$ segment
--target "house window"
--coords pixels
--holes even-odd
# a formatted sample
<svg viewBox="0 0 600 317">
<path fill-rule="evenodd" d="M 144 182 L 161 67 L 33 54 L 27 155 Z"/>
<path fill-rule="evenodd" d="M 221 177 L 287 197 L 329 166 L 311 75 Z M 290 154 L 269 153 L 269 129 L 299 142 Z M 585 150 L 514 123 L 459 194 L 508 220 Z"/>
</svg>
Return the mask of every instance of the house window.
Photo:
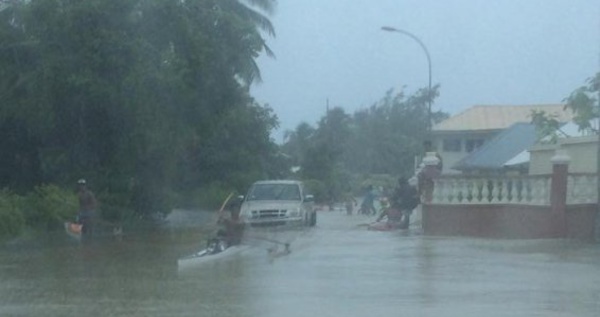
<svg viewBox="0 0 600 317">
<path fill-rule="evenodd" d="M 462 145 L 460 139 L 444 139 L 443 142 L 443 151 L 448 152 L 460 152 L 462 148 L 461 145 Z"/>
<path fill-rule="evenodd" d="M 471 152 L 477 149 L 483 145 L 484 141 L 483 139 L 467 139 L 469 140 L 466 140 L 465 148 L 466 146 L 466 151 L 470 153 Z"/>
</svg>

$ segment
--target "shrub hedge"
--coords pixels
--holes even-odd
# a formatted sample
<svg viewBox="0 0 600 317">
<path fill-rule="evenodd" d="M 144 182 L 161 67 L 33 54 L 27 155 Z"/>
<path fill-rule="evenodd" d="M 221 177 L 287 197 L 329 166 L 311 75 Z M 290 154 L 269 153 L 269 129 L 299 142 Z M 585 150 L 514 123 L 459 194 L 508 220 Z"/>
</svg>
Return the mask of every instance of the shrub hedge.
<svg viewBox="0 0 600 317">
<path fill-rule="evenodd" d="M 77 212 L 77 195 L 72 191 L 66 190 L 55 185 L 42 185 L 35 188 L 34 191 L 24 196 L 20 196 L 13 193 L 7 189 L 0 190 L 0 238 L 5 239 L 11 238 L 20 234 L 25 227 L 41 230 L 55 230 L 61 228 L 64 221 L 74 219 Z"/>
</svg>

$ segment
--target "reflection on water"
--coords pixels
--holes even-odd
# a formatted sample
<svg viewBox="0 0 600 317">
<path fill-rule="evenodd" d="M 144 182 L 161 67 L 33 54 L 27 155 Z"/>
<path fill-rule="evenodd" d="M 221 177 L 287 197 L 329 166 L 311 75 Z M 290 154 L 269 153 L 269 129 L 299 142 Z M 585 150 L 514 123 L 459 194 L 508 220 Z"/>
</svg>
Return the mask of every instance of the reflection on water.
<svg viewBox="0 0 600 317">
<path fill-rule="evenodd" d="M 255 232 L 251 251 L 177 273 L 177 258 L 198 250 L 204 239 L 204 233 L 191 228 L 125 236 L 122 241 L 107 240 L 83 246 L 61 235 L 49 237 L 35 246 L 3 248 L 0 252 L 0 316 L 178 316 L 399 316 L 405 314 L 417 314 L 421 316 L 517 316 L 598 316 L 600 312 L 600 253 L 597 246 L 555 240 L 511 241 L 422 237 L 417 229 L 406 233 L 370 232 L 356 225 L 368 219 L 332 213 L 320 215 L 318 227 L 307 231 L 290 233 L 270 233 L 262 241 Z M 276 259 L 269 258 L 266 249 L 271 246 L 267 240 L 292 240 L 292 253 Z"/>
</svg>

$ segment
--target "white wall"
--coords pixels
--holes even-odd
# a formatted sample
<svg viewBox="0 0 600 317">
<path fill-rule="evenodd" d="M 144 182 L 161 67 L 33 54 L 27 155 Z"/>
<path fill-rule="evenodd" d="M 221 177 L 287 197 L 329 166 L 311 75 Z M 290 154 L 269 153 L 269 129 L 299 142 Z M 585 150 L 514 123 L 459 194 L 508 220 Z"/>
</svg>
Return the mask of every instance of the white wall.
<svg viewBox="0 0 600 317">
<path fill-rule="evenodd" d="M 530 149 L 531 159 L 530 158 L 529 174 L 533 175 L 550 174 L 552 171 L 552 166 L 551 159 L 557 149 L 563 149 L 571 159 L 569 166 L 569 172 L 576 173 L 595 173 L 597 170 L 597 164 L 598 136 L 587 136 L 583 137 L 560 138 L 557 144 L 539 144 L 534 146 Z"/>
</svg>

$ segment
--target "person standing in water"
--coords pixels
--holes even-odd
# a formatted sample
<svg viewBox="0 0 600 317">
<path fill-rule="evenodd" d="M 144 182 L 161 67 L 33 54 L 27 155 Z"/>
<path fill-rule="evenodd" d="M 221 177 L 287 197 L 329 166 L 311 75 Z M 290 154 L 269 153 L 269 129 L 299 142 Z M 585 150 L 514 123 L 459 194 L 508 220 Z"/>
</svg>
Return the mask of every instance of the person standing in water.
<svg viewBox="0 0 600 317">
<path fill-rule="evenodd" d="M 409 181 L 404 177 L 400 177 L 398 180 L 398 184 L 392 196 L 392 200 L 391 205 L 394 210 L 399 211 L 399 215 L 396 215 L 401 217 L 399 224 L 399 229 L 408 229 L 410 222 L 410 217 L 413 210 L 419 205 L 420 201 L 419 195 L 417 189 L 409 183 Z"/>
<path fill-rule="evenodd" d="M 88 189 L 87 184 L 85 179 L 81 179 L 77 181 L 78 187 L 77 193 L 79 202 L 79 209 L 77 222 L 82 225 L 82 237 L 90 237 L 93 233 L 94 225 L 93 223 L 95 216 L 97 205 L 97 201 L 93 192 Z"/>
</svg>

